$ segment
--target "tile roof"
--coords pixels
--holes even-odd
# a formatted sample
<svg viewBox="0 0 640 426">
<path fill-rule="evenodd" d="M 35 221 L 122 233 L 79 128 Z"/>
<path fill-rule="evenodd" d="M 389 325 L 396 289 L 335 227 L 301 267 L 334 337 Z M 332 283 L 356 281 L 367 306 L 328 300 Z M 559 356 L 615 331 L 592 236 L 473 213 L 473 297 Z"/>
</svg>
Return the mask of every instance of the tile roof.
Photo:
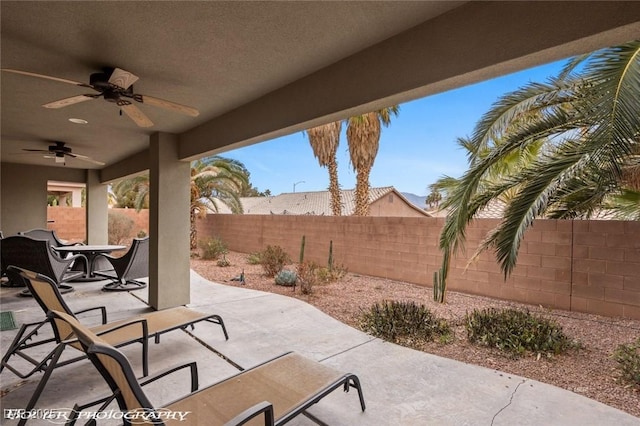
<svg viewBox="0 0 640 426">
<path fill-rule="evenodd" d="M 330 204 L 330 195 L 329 191 L 318 191 L 314 192 L 305 192 L 283 193 L 276 196 L 260 197 L 242 197 L 241 200 L 245 214 L 281 214 L 304 215 L 332 215 Z M 355 208 L 355 189 L 350 190 L 341 190 L 342 208 L 342 215 L 351 215 Z M 370 203 L 377 200 L 392 191 L 395 191 L 393 186 L 385 187 L 371 188 L 369 199 Z"/>
<path fill-rule="evenodd" d="M 498 200 L 491 200 L 485 208 L 477 212 L 477 213 L 474 217 L 477 219 L 500 219 L 503 217 L 504 211 L 506 207 L 506 203 L 502 201 Z M 448 210 L 438 210 L 437 208 L 432 210 L 427 210 L 427 213 L 433 217 L 446 217 Z"/>
</svg>

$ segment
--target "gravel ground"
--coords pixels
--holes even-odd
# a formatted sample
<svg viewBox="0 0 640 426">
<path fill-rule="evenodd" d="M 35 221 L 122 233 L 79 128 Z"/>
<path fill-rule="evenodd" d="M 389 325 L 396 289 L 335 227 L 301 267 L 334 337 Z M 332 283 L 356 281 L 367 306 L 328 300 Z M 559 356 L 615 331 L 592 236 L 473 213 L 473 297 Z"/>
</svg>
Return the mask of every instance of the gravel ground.
<svg viewBox="0 0 640 426">
<path fill-rule="evenodd" d="M 220 268 L 215 261 L 192 259 L 191 266 L 198 273 L 209 280 L 226 285 L 241 286 L 237 282 L 229 280 L 244 271 L 247 288 L 276 293 L 298 298 L 315 306 L 329 315 L 351 326 L 357 327 L 358 318 L 362 310 L 384 300 L 414 301 L 425 305 L 436 315 L 446 318 L 455 325 L 455 337 L 452 343 L 428 343 L 416 348 L 429 353 L 518 375 L 561 387 L 640 417 L 640 389 L 626 386 L 617 380 L 616 364 L 610 356 L 618 345 L 631 343 L 640 337 L 640 321 L 606 317 L 544 308 L 448 291 L 446 304 L 439 304 L 432 301 L 432 288 L 380 278 L 348 273 L 339 281 L 329 284 L 315 286 L 311 295 L 304 295 L 299 290 L 275 285 L 274 280 L 265 276 L 260 265 L 250 265 L 246 262 L 247 254 L 230 252 L 226 257 L 232 265 Z M 553 358 L 529 356 L 516 360 L 508 358 L 497 351 L 470 344 L 467 340 L 462 320 L 467 312 L 488 307 L 517 307 L 526 309 L 552 319 L 562 326 L 567 335 L 581 344 L 583 348 Z"/>
</svg>

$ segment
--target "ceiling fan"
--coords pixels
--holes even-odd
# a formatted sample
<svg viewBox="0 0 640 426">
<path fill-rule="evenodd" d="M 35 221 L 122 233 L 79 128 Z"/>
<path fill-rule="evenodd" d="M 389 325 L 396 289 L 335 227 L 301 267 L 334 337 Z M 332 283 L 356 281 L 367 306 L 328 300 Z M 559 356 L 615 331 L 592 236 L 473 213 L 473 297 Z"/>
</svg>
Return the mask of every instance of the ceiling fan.
<svg viewBox="0 0 640 426">
<path fill-rule="evenodd" d="M 65 160 L 67 156 L 73 158 L 99 165 L 104 165 L 105 163 L 91 159 L 90 157 L 78 154 L 73 153 L 71 148 L 65 146 L 65 142 L 56 141 L 54 145 L 48 146 L 48 149 L 29 149 L 23 148 L 23 151 L 34 152 L 39 152 L 47 154 L 44 158 L 54 158 L 56 163 L 66 164 Z"/>
<path fill-rule="evenodd" d="M 199 115 L 199 111 L 195 108 L 162 99 L 136 93 L 133 90 L 133 85 L 139 78 L 130 72 L 117 68 L 105 68 L 103 72 L 90 74 L 89 84 L 55 77 L 12 69 L 3 68 L 2 71 L 46 79 L 92 89 L 99 93 L 81 94 L 42 105 L 47 108 L 59 108 L 102 97 L 107 101 L 115 104 L 140 127 L 152 127 L 153 123 L 134 103 L 134 101 L 143 104 L 147 104 L 195 117 Z"/>
</svg>

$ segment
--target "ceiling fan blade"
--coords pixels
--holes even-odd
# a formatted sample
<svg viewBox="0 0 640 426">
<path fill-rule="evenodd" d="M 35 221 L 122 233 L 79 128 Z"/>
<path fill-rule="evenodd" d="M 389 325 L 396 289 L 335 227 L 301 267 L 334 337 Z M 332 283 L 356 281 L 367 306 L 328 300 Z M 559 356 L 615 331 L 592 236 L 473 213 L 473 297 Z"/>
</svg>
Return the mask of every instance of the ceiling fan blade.
<svg viewBox="0 0 640 426">
<path fill-rule="evenodd" d="M 91 88 L 91 86 L 87 84 L 75 81 L 40 74 L 17 70 L 14 69 L 2 68 L 2 71 L 34 77 L 51 80 L 64 83 L 75 85 L 83 87 L 87 87 Z"/>
<path fill-rule="evenodd" d="M 51 108 L 55 109 L 64 107 L 78 103 L 94 99 L 101 95 L 97 94 L 95 95 L 80 95 L 67 98 L 56 101 L 51 102 L 43 105 L 43 107 L 47 108 Z"/>
<path fill-rule="evenodd" d="M 95 160 L 87 156 L 82 155 L 73 153 L 67 153 L 66 155 L 76 158 L 80 160 L 90 162 L 99 165 L 105 165 L 105 163 Z"/>
<path fill-rule="evenodd" d="M 28 149 L 24 148 L 21 150 L 31 152 L 42 152 L 47 153 L 51 152 L 49 150 L 39 149 Z"/>
<path fill-rule="evenodd" d="M 134 104 L 128 103 L 119 104 L 121 110 L 125 112 L 139 127 L 149 127 L 153 126 L 153 122 L 138 108 Z"/>
<path fill-rule="evenodd" d="M 134 83 L 140 78 L 131 73 L 127 71 L 123 70 L 119 68 L 115 68 L 112 73 L 108 81 L 112 84 L 126 90 Z"/>
<path fill-rule="evenodd" d="M 193 117 L 197 117 L 199 115 L 199 111 L 194 108 L 169 101 L 145 95 L 137 95 L 133 98 L 139 102 L 166 109 L 176 112 L 188 115 Z"/>
</svg>

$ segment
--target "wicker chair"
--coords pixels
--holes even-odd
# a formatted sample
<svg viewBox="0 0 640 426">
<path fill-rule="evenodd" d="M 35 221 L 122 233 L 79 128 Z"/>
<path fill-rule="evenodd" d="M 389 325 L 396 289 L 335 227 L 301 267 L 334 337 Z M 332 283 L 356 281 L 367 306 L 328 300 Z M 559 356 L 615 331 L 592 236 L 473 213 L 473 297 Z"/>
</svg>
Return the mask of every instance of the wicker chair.
<svg viewBox="0 0 640 426">
<path fill-rule="evenodd" d="M 65 283 L 86 274 L 88 263 L 85 256 L 78 254 L 62 259 L 55 251 L 47 240 L 35 239 L 21 235 L 16 235 L 0 239 L 0 246 L 1 272 L 9 277 L 9 286 L 23 286 L 23 282 L 8 272 L 8 266 L 14 266 L 39 273 L 52 279 L 58 286 L 61 292 L 73 291 L 73 287 Z M 84 266 L 84 270 L 71 271 L 70 267 L 75 264 L 80 263 Z M 19 295 L 30 296 L 29 290 L 24 290 Z"/>
<path fill-rule="evenodd" d="M 286 353 L 207 387 L 197 391 L 197 370 L 193 362 L 182 365 L 138 381 L 129 361 L 123 353 L 82 325 L 74 318 L 64 313 L 54 311 L 50 312 L 51 319 L 67 323 L 92 362 L 108 384 L 113 394 L 109 397 L 83 405 L 76 405 L 71 413 L 76 419 L 82 410 L 100 404 L 105 408 L 114 398 L 123 412 L 158 413 L 141 387 L 172 372 L 191 367 L 191 392 L 169 404 L 163 408 L 175 412 L 188 412 L 187 416 L 180 424 L 191 425 L 241 425 L 253 419 L 265 425 L 282 425 L 299 415 L 338 388 L 342 388 L 346 391 L 353 387 L 357 390 L 361 409 L 366 410 L 359 379 L 356 375 L 343 372 L 293 352 Z M 165 425 L 159 416 L 149 416 L 150 424 Z"/>
<path fill-rule="evenodd" d="M 144 238 L 134 238 L 130 249 L 122 257 L 115 257 L 105 254 L 99 254 L 96 260 L 103 257 L 109 261 L 114 270 L 102 271 L 95 271 L 94 275 L 102 276 L 113 281 L 104 286 L 102 290 L 109 291 L 127 291 L 144 288 L 147 284 L 137 279 L 149 276 L 149 237 Z"/>
</svg>

